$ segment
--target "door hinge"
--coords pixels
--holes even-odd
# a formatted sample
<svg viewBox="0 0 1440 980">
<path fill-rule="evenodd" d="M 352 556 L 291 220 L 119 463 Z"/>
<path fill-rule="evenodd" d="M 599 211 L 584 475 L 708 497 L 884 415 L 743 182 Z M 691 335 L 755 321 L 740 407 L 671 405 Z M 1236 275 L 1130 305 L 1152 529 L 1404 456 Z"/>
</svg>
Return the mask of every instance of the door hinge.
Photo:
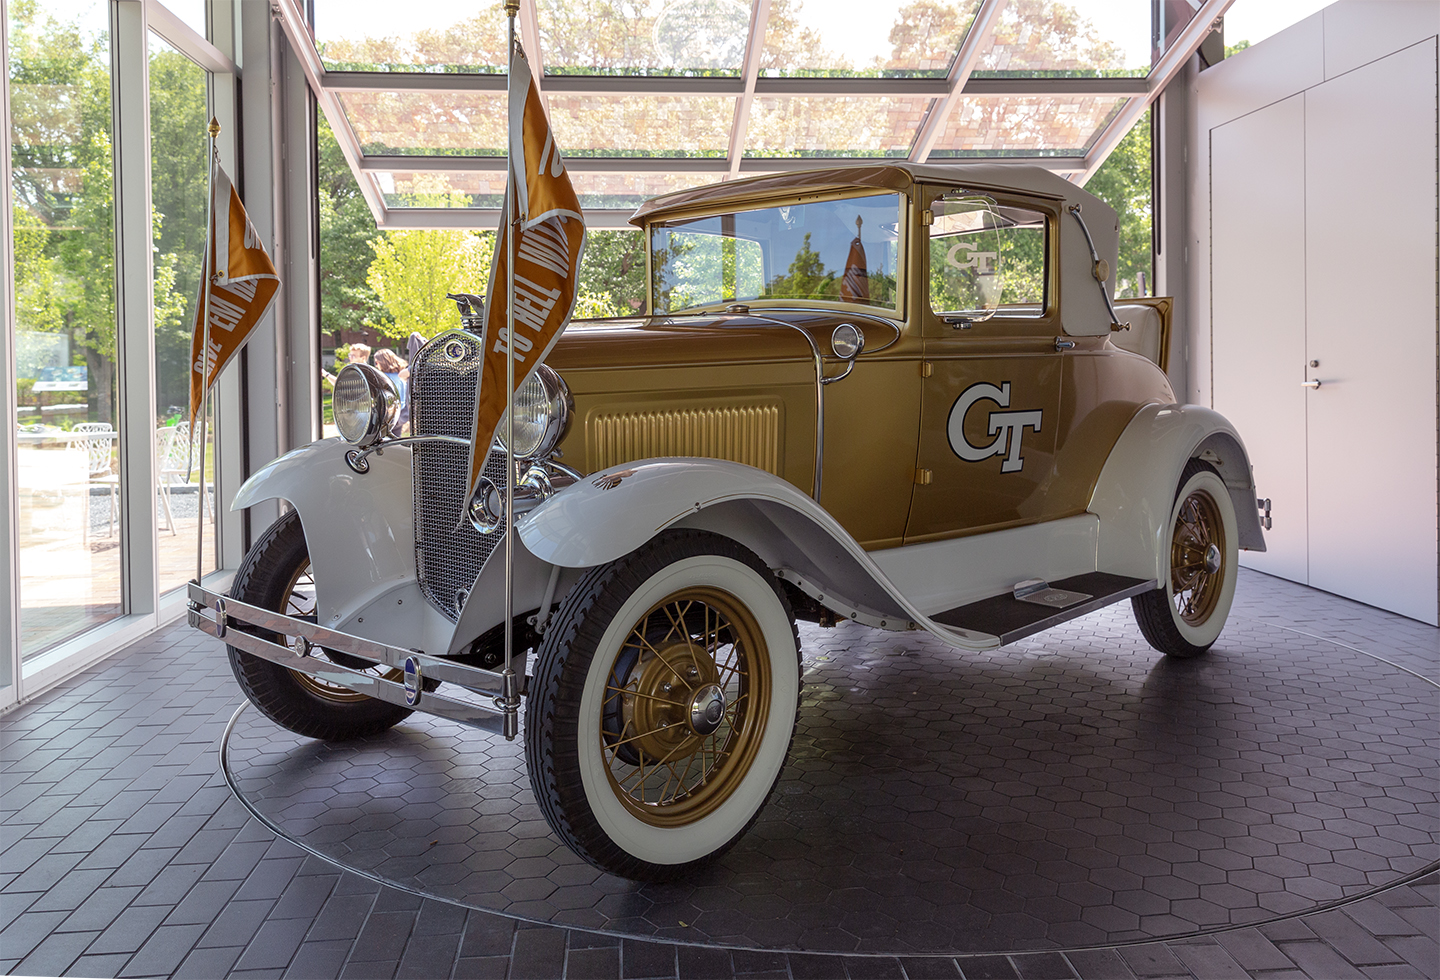
<svg viewBox="0 0 1440 980">
<path fill-rule="evenodd" d="M 916 468 L 914 476 L 914 484 L 922 486 L 930 485 L 932 482 L 933 474 L 931 470 L 927 468 Z"/>
<path fill-rule="evenodd" d="M 921 212 L 921 226 L 929 226 L 933 224 L 934 218 L 934 213 L 932 209 L 927 209 Z"/>
<path fill-rule="evenodd" d="M 920 374 L 922 378 L 928 378 L 932 376 L 934 372 L 934 367 L 933 363 L 926 361 L 921 361 Z"/>
<path fill-rule="evenodd" d="M 1271 508 L 1272 502 L 1270 498 L 1258 498 L 1256 501 L 1257 509 L 1263 512 L 1260 521 L 1261 526 L 1266 530 L 1272 529 L 1272 523 Z"/>
</svg>

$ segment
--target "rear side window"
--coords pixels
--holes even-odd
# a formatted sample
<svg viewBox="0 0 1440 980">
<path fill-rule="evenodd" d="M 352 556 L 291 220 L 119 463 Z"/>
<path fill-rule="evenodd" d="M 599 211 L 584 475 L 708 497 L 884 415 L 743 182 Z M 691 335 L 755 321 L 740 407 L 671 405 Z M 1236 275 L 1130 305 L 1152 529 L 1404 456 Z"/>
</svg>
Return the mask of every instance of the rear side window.
<svg viewBox="0 0 1440 980">
<path fill-rule="evenodd" d="M 986 197 L 954 195 L 936 199 L 931 206 L 933 221 L 929 228 L 929 288 L 931 308 L 938 315 L 971 315 L 978 319 L 999 317 L 1038 317 L 1044 314 L 1046 303 L 1048 221 L 1044 213 L 994 202 Z"/>
</svg>

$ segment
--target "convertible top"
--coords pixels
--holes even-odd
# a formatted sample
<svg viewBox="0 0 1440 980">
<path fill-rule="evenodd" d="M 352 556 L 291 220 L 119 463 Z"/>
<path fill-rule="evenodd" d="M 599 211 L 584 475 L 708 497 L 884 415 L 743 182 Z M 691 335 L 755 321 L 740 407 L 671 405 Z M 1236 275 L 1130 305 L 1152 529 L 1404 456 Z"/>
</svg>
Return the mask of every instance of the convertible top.
<svg viewBox="0 0 1440 980">
<path fill-rule="evenodd" d="M 678 191 L 651 199 L 640 206 L 629 221 L 640 227 L 645 221 L 698 209 L 733 208 L 781 196 L 831 192 L 852 189 L 861 191 L 890 190 L 904 192 L 918 182 L 956 183 L 979 189 L 1016 190 L 1072 204 L 1080 203 L 1087 214 L 1094 214 L 1106 224 L 1113 222 L 1113 212 L 1103 200 L 1048 170 L 1032 165 L 983 163 L 921 164 L 900 162 L 881 165 L 851 165 L 760 176 Z"/>
</svg>

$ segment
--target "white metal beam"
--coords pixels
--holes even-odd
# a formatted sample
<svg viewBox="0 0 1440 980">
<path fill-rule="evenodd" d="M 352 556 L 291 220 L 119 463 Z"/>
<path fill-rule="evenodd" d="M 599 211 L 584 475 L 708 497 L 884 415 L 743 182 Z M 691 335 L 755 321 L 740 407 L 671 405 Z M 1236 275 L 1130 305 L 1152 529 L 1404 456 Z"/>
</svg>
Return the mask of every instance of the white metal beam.
<svg viewBox="0 0 1440 980">
<path fill-rule="evenodd" d="M 983 44 L 991 35 L 993 27 L 1007 0 L 983 0 L 977 12 L 951 68 L 947 82 L 947 92 L 932 105 L 929 113 L 922 123 L 912 147 L 909 159 L 916 162 L 925 162 L 934 146 L 955 103 L 965 90 Z"/>
<path fill-rule="evenodd" d="M 241 73 L 231 58 L 215 45 L 199 34 L 162 3 L 157 0 L 144 0 L 149 28 L 209 72 L 234 74 L 238 77 Z"/>
<path fill-rule="evenodd" d="M 493 230 L 500 225 L 503 211 L 497 208 L 458 208 L 444 209 L 416 208 L 395 208 L 388 210 L 383 230 L 443 230 L 464 229 Z M 591 229 L 635 229 L 628 221 L 635 209 L 588 209 L 584 210 L 586 226 Z"/>
<path fill-rule="evenodd" d="M 750 25 L 742 65 L 743 88 L 738 99 L 733 117 L 727 154 L 729 165 L 729 176 L 733 177 L 739 174 L 743 158 L 749 117 L 759 74 L 764 47 L 764 37 L 767 29 L 770 12 L 770 0 L 753 0 Z"/>
<path fill-rule="evenodd" d="M 1178 74 L 1234 0 L 1205 0 L 1193 18 L 1152 69 L 1148 77 L 1147 91 L 1144 95 L 1130 99 L 1100 135 L 1086 156 L 1086 166 L 1076 182 L 1082 186 L 1090 179 L 1143 114 L 1160 95 L 1172 79 Z"/>
<path fill-rule="evenodd" d="M 384 220 L 385 206 L 379 189 L 372 178 L 362 174 L 360 161 L 364 155 L 336 94 L 325 85 L 326 73 L 307 22 L 294 0 L 271 0 L 271 5 L 321 110 L 324 114 L 347 162 L 356 177 L 359 188 L 378 224 Z"/>
<path fill-rule="evenodd" d="M 743 97 L 747 88 L 743 76 L 551 75 L 542 79 L 547 94 L 561 94 L 660 97 Z M 950 79 L 924 78 L 860 77 L 767 77 L 754 79 L 754 94 L 786 96 L 867 96 L 884 97 L 945 96 L 951 93 Z M 335 92 L 503 93 L 506 89 L 506 76 L 498 73 L 400 73 L 326 71 L 323 84 Z M 1089 78 L 1048 77 L 970 78 L 963 84 L 964 95 L 1145 95 L 1149 89 L 1146 77 Z"/>
</svg>

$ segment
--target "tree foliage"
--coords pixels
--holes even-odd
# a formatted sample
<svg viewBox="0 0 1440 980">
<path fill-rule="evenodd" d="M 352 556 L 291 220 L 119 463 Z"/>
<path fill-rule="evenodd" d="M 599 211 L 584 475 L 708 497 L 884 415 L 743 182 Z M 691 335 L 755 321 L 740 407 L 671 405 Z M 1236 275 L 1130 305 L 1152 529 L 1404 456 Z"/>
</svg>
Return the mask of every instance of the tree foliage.
<svg viewBox="0 0 1440 980">
<path fill-rule="evenodd" d="M 1122 140 L 1086 185 L 1086 190 L 1101 198 L 1117 211 L 1120 224 L 1119 260 L 1116 272 L 1117 296 L 1138 296 L 1138 274 L 1142 271 L 1153 284 L 1152 255 L 1152 157 L 1150 116 L 1148 110 Z"/>
<path fill-rule="evenodd" d="M 460 328 L 458 307 L 445 294 L 456 291 L 483 292 L 479 285 L 487 279 L 495 236 L 489 233 L 433 230 L 390 232 L 370 241 L 375 256 L 369 267 L 366 281 L 384 306 L 388 316 L 365 323 L 383 336 L 403 341 L 413 331 L 430 338 L 445 329 Z"/>
</svg>

